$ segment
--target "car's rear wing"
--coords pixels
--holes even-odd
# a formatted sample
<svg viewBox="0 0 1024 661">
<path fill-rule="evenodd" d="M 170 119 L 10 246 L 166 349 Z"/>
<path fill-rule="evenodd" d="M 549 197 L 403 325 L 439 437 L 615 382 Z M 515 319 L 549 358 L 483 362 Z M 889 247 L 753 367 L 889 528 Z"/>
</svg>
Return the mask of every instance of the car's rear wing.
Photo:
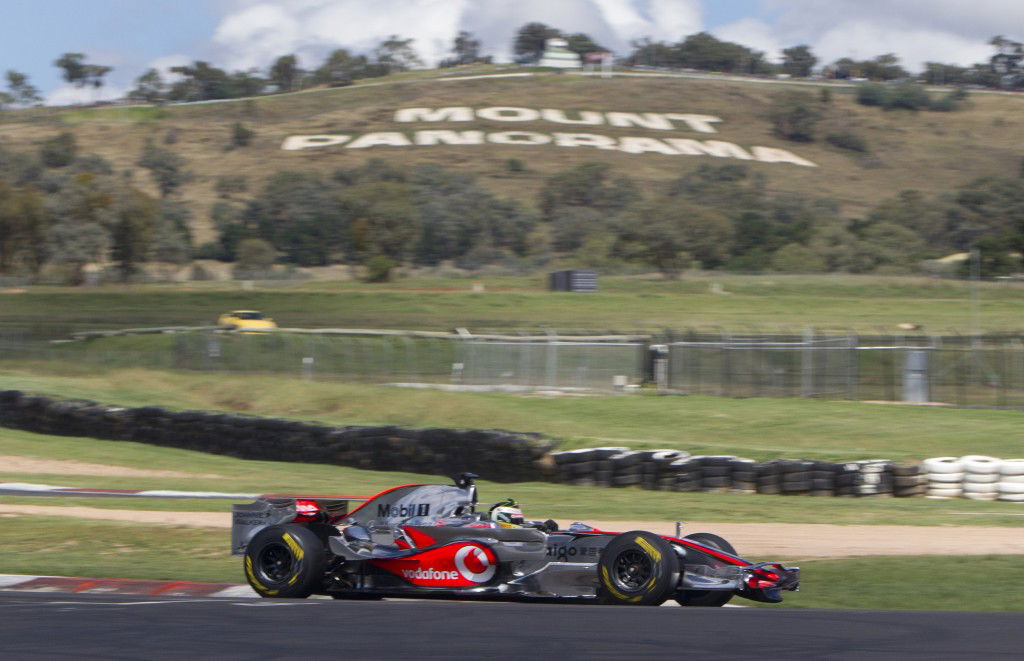
<svg viewBox="0 0 1024 661">
<path fill-rule="evenodd" d="M 308 496 L 277 494 L 263 494 L 255 502 L 248 504 L 233 504 L 232 509 L 231 550 L 232 555 L 243 555 L 249 542 L 258 531 L 269 526 L 298 521 L 321 521 L 325 523 L 334 523 L 343 519 L 356 507 L 351 504 L 365 502 L 367 498 L 359 496 Z"/>
</svg>

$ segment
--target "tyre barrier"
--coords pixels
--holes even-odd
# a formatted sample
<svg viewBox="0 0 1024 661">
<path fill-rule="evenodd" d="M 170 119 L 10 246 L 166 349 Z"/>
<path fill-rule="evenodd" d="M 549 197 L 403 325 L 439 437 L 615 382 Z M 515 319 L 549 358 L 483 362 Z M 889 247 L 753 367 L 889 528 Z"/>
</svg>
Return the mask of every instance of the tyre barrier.
<svg viewBox="0 0 1024 661">
<path fill-rule="evenodd" d="M 555 470 L 549 455 L 555 443 L 536 434 L 492 430 L 410 429 L 393 426 L 330 426 L 306 422 L 203 411 L 173 411 L 160 407 L 122 408 L 81 400 L 57 400 L 10 390 L 0 392 L 0 426 L 47 434 L 131 441 L 251 459 L 330 464 L 372 470 L 412 472 L 450 476 L 459 472 L 472 472 L 488 480 L 507 482 L 550 480 Z"/>
<path fill-rule="evenodd" d="M 1024 459 L 1002 459 L 981 455 L 968 455 L 963 457 L 938 457 L 926 459 L 921 464 L 927 472 L 927 486 L 926 495 L 931 498 L 965 498 L 974 500 L 991 501 L 1024 502 Z"/>
<path fill-rule="evenodd" d="M 886 459 L 838 463 L 797 459 L 777 459 L 764 462 L 728 455 L 691 456 L 684 452 L 668 450 L 629 450 L 618 447 L 603 447 L 558 452 L 551 454 L 556 467 L 554 480 L 574 485 L 619 487 L 630 486 L 676 492 L 745 493 L 852 497 L 885 496 L 907 497 L 924 495 L 926 480 L 918 465 L 895 465 Z"/>
</svg>

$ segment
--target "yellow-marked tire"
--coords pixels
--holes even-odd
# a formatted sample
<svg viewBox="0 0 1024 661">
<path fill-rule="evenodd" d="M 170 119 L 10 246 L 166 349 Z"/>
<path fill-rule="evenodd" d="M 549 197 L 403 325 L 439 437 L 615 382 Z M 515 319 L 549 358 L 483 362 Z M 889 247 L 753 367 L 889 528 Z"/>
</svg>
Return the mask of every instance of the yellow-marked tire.
<svg viewBox="0 0 1024 661">
<path fill-rule="evenodd" d="M 660 605 L 675 592 L 679 577 L 679 560 L 670 544 L 658 536 L 645 531 L 631 531 L 617 536 L 605 547 L 598 563 L 598 598 L 601 603 L 610 604 L 652 606 Z"/>
<path fill-rule="evenodd" d="M 256 534 L 248 544 L 244 559 L 244 571 L 247 581 L 260 596 L 270 598 L 305 598 L 320 590 L 323 583 L 327 558 L 323 542 L 315 532 L 304 526 L 292 524 L 267 527 Z"/>
</svg>

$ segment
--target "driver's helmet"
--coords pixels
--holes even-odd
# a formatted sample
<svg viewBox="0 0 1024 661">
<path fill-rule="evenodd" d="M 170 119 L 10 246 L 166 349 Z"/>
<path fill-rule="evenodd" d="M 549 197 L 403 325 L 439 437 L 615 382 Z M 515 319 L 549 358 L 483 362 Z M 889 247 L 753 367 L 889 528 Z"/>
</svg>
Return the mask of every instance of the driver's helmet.
<svg viewBox="0 0 1024 661">
<path fill-rule="evenodd" d="M 513 525 L 518 526 L 524 524 L 524 517 L 517 503 L 512 499 L 507 499 L 492 506 L 490 510 L 490 519 L 502 525 Z"/>
</svg>

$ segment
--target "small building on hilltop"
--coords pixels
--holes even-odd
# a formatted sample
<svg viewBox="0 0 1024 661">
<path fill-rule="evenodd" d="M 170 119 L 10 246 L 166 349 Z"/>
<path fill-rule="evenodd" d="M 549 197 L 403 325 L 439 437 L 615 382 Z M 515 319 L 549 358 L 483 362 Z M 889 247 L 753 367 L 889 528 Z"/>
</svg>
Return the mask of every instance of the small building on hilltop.
<svg viewBox="0 0 1024 661">
<path fill-rule="evenodd" d="M 562 38 L 551 38 L 546 41 L 545 50 L 538 64 L 540 66 L 567 69 L 582 68 L 582 64 L 580 56 L 576 53 L 568 49 L 568 41 Z"/>
</svg>

